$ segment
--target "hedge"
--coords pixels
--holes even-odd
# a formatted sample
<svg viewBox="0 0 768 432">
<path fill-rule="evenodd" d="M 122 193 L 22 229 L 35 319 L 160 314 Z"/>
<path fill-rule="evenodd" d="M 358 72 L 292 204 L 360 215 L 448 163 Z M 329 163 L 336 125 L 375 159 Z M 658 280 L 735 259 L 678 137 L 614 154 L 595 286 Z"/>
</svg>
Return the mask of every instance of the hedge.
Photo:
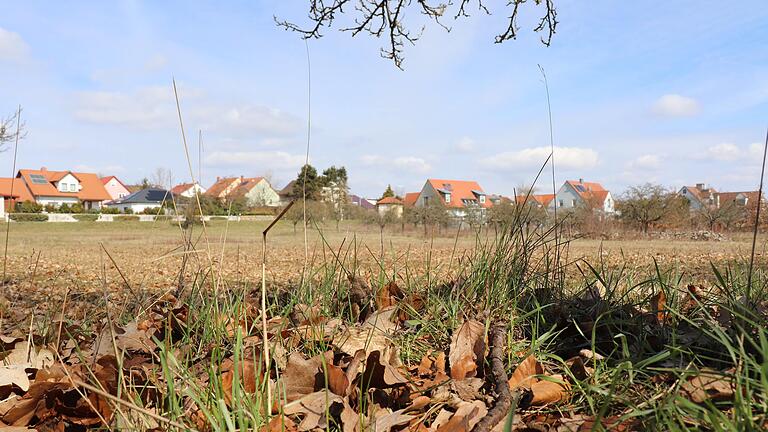
<svg viewBox="0 0 768 432">
<path fill-rule="evenodd" d="M 99 215 L 97 214 L 75 214 L 74 213 L 73 218 L 79 221 L 88 222 L 92 222 L 96 221 L 99 217 Z"/>
<path fill-rule="evenodd" d="M 128 222 L 139 221 L 140 217 L 136 215 L 117 215 L 113 217 L 113 221 Z"/>
<path fill-rule="evenodd" d="M 19 222 L 43 222 L 48 220 L 48 214 L 32 213 L 13 213 L 9 215 L 10 219 Z"/>
</svg>

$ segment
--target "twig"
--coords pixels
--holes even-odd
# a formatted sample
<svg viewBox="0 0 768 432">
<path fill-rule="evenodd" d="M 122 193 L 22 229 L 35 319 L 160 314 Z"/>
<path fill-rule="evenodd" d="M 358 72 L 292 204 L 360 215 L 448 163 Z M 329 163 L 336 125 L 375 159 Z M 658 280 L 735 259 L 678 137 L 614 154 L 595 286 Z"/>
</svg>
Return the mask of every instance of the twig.
<svg viewBox="0 0 768 432">
<path fill-rule="evenodd" d="M 766 161 L 766 155 L 768 152 L 768 131 L 767 129 L 764 147 L 759 188 L 756 212 L 751 249 L 750 263 L 749 265 L 747 287 L 747 297 L 748 301 L 751 301 L 750 295 L 751 293 L 752 279 L 756 244 L 757 240 L 757 236 L 760 218 L 760 213 L 762 200 L 764 176 Z"/>
<path fill-rule="evenodd" d="M 4 254 L 3 267 L 3 278 L 1 283 L 5 284 L 6 280 L 7 259 L 10 224 L 10 215 L 13 211 L 13 196 L 15 181 L 18 144 L 20 136 L 21 118 L 21 105 L 19 105 L 16 117 L 16 129 L 11 178 L 10 193 L 10 200 L 12 204 L 9 209 L 8 220 L 6 224 L 6 230 Z"/>
<path fill-rule="evenodd" d="M 491 331 L 491 340 L 492 344 L 489 356 L 494 383 L 495 390 L 497 395 L 496 405 L 477 424 L 473 430 L 475 432 L 484 432 L 491 431 L 508 414 L 513 398 L 509 385 L 504 363 L 504 351 L 506 331 L 504 325 L 495 325 Z"/>
</svg>

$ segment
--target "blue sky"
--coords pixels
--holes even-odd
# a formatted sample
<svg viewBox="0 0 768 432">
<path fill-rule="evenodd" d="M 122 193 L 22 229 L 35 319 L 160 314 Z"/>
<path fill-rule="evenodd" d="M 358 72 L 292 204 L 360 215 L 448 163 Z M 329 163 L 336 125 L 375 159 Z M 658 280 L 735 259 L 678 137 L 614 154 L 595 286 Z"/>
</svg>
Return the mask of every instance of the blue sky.
<svg viewBox="0 0 768 432">
<path fill-rule="evenodd" d="M 497 5 L 494 15 L 449 22 L 451 33 L 429 25 L 416 46 L 405 46 L 404 72 L 378 55 L 382 40 L 329 30 L 322 39 L 309 41 L 312 70 L 312 132 L 310 161 L 321 169 L 333 164 L 348 167 L 352 192 L 377 197 L 390 182 L 399 192 L 418 190 L 428 177 L 478 180 L 487 192 L 511 195 L 515 187 L 530 182 L 548 153 L 549 140 L 545 92 L 537 64 L 545 67 L 551 92 L 558 181 L 580 178 L 601 182 L 618 193 L 627 185 L 650 181 L 672 186 L 705 182 L 724 190 L 755 189 L 759 179 L 759 155 L 768 120 L 768 4 L 763 0 L 724 5 L 721 1 L 578 2 L 557 0 L 560 24 L 551 47 L 544 47 L 532 31 L 536 10 L 526 6 L 518 40 L 496 45 L 492 38 L 506 26 L 504 10 Z M 19 149 L 19 167 L 84 170 L 117 175 L 129 183 L 151 174 L 157 167 L 171 170 L 176 181 L 189 181 L 170 80 L 176 76 L 195 171 L 197 130 L 203 130 L 203 185 L 225 175 L 269 175 L 278 188 L 294 177 L 303 162 L 307 129 L 307 68 L 305 44 L 297 35 L 275 27 L 273 16 L 304 23 L 307 1 L 264 0 L 221 2 L 176 1 L 53 2 L 31 1 L 7 3 L 0 18 L 0 114 L 11 113 L 21 103 L 29 132 Z M 11 172 L 11 152 L 0 153 L 0 176 Z M 423 23 L 415 16 L 409 18 L 415 28 Z"/>
</svg>

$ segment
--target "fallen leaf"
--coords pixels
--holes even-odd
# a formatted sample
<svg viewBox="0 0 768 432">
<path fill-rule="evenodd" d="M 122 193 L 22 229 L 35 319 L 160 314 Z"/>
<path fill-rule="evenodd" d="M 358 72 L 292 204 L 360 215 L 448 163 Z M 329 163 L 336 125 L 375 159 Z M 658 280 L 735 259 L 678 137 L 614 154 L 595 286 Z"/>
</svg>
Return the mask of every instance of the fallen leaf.
<svg viewBox="0 0 768 432">
<path fill-rule="evenodd" d="M 651 298 L 651 311 L 655 316 L 658 323 L 663 325 L 668 322 L 669 318 L 668 314 L 666 310 L 666 295 L 663 290 L 661 290 Z"/>
<path fill-rule="evenodd" d="M 298 352 L 294 352 L 289 356 L 286 368 L 282 374 L 282 389 L 285 393 L 286 401 L 291 402 L 314 392 L 316 387 L 317 379 L 321 371 L 321 367 L 323 360 L 323 355 L 318 355 L 308 359 Z"/>
<path fill-rule="evenodd" d="M 298 429 L 296 423 L 288 417 L 284 415 L 280 415 L 272 418 L 266 427 L 262 428 L 262 432 L 298 432 Z"/>
<path fill-rule="evenodd" d="M 685 395 L 692 401 L 696 403 L 702 403 L 708 400 L 728 400 L 734 397 L 735 385 L 732 378 L 722 373 L 710 370 L 704 370 L 698 374 L 689 378 L 681 386 L 681 392 Z"/>
<path fill-rule="evenodd" d="M 483 358 L 485 347 L 484 334 L 485 328 L 483 324 L 477 321 L 470 320 L 464 322 L 452 336 L 449 353 L 450 371 L 451 378 L 455 380 L 461 380 L 467 377 L 473 377 L 477 376 L 477 361 Z"/>
<path fill-rule="evenodd" d="M 405 384 L 409 382 L 396 368 L 383 359 L 378 351 L 373 351 L 368 356 L 365 369 L 362 379 L 364 389 L 371 388 L 383 389 Z"/>
<path fill-rule="evenodd" d="M 380 289 L 378 293 L 376 302 L 379 309 L 390 307 L 396 305 L 398 301 L 404 297 L 404 295 L 402 291 L 396 283 L 393 281 L 385 285 Z"/>
<path fill-rule="evenodd" d="M 414 416 L 405 414 L 405 410 L 391 411 L 388 412 L 382 409 L 381 413 L 376 416 L 373 430 L 377 432 L 388 432 L 399 426 L 405 425 L 410 423 Z"/>
<path fill-rule="evenodd" d="M 531 385 L 531 391 L 533 395 L 531 402 L 531 406 L 541 406 L 563 401 L 565 400 L 568 394 L 568 388 L 560 375 L 554 375 L 548 378 L 557 380 L 560 382 L 555 382 L 547 380 L 541 380 L 536 382 Z"/>
<path fill-rule="evenodd" d="M 25 392 L 29 389 L 30 383 L 24 365 L 13 365 L 9 366 L 4 366 L 0 367 L 0 387 L 11 386 L 15 386 Z"/>
<path fill-rule="evenodd" d="M 542 367 L 533 355 L 530 355 L 519 364 L 508 381 L 511 391 L 519 387 L 530 389 L 531 385 L 538 380 L 535 375 L 542 375 L 544 372 Z"/>
</svg>

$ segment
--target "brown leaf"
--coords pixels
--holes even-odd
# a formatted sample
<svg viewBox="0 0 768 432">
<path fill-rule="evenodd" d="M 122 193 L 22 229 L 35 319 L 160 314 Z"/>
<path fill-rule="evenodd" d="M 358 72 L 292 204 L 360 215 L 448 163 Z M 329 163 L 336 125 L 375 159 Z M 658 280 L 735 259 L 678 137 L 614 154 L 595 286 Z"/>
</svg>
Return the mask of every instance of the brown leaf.
<svg viewBox="0 0 768 432">
<path fill-rule="evenodd" d="M 372 430 L 379 432 L 389 432 L 393 429 L 399 429 L 398 426 L 409 424 L 414 417 L 415 416 L 404 414 L 405 410 L 400 410 L 392 412 L 382 411 L 376 415 L 374 426 Z"/>
<path fill-rule="evenodd" d="M 530 389 L 531 385 L 538 380 L 535 375 L 541 375 L 544 373 L 542 367 L 533 355 L 530 355 L 520 363 L 508 381 L 511 391 L 519 387 Z"/>
<path fill-rule="evenodd" d="M 24 365 L 12 365 L 8 366 L 0 366 L 0 388 L 8 386 L 15 386 L 25 392 L 29 389 L 30 383 Z"/>
<path fill-rule="evenodd" d="M 325 366 L 327 373 L 327 380 L 329 389 L 334 393 L 341 396 L 345 396 L 350 383 L 347 378 L 346 373 L 339 367 L 328 362 Z"/>
<path fill-rule="evenodd" d="M 369 354 L 366 364 L 365 371 L 362 378 L 364 388 L 376 388 L 380 389 L 393 387 L 406 384 L 408 381 L 398 370 L 383 359 L 378 351 L 374 351 Z"/>
<path fill-rule="evenodd" d="M 328 391 L 324 391 L 313 392 L 283 406 L 283 412 L 287 415 L 300 415 L 303 419 L 297 428 L 302 431 L 312 430 L 316 428 L 323 428 L 331 423 L 325 413 L 332 413 L 342 410 L 346 407 L 346 403 L 343 398 Z"/>
<path fill-rule="evenodd" d="M 251 394 L 255 393 L 258 385 L 257 380 L 257 367 L 252 360 L 239 361 L 237 373 L 238 381 L 243 388 L 244 392 Z M 222 389 L 225 401 L 229 404 L 231 402 L 233 393 L 233 388 L 237 383 L 235 380 L 236 371 L 234 366 L 232 369 L 225 371 L 222 375 Z"/>
<path fill-rule="evenodd" d="M 533 406 L 541 406 L 562 401 L 565 401 L 569 391 L 564 383 L 542 380 L 531 384 L 531 390 L 533 397 L 530 404 Z M 562 377 L 557 375 L 550 377 L 562 381 Z"/>
<path fill-rule="evenodd" d="M 396 283 L 393 281 L 387 284 L 380 289 L 376 300 L 378 309 L 394 306 L 396 305 L 398 301 L 404 297 L 404 295 L 402 291 Z"/>
<path fill-rule="evenodd" d="M 296 423 L 288 417 L 284 415 L 280 415 L 272 418 L 266 427 L 262 428 L 262 432 L 298 432 L 298 429 Z"/>
<path fill-rule="evenodd" d="M 734 396 L 735 386 L 732 377 L 710 370 L 705 370 L 698 374 L 688 379 L 681 386 L 681 392 L 685 395 L 692 401 L 696 403 L 702 403 L 708 400 L 729 400 Z"/>
<path fill-rule="evenodd" d="M 447 422 L 442 424 L 437 428 L 437 432 L 468 432 L 488 413 L 484 403 L 477 401 L 472 402 L 461 402 L 457 410 Z"/>
<path fill-rule="evenodd" d="M 658 293 L 651 298 L 651 311 L 655 316 L 658 323 L 662 325 L 668 322 L 669 320 L 668 312 L 666 310 L 666 295 L 662 289 Z"/>
<path fill-rule="evenodd" d="M 473 377 L 477 376 L 477 362 L 483 358 L 485 349 L 484 333 L 485 329 L 484 325 L 478 321 L 470 320 L 463 323 L 459 329 L 453 334 L 450 346 L 449 355 L 449 361 L 451 366 L 450 375 L 452 379 L 459 380 L 469 377 Z"/>
<path fill-rule="evenodd" d="M 282 385 L 285 392 L 287 402 L 291 402 L 311 393 L 315 391 L 317 377 L 321 370 L 323 359 L 322 355 L 315 356 L 310 359 L 305 359 L 303 355 L 295 351 L 289 356 L 286 368 L 282 375 Z"/>
<path fill-rule="evenodd" d="M 426 376 L 432 374 L 432 368 L 435 363 L 435 361 L 430 357 L 430 353 L 426 353 L 423 357 L 418 367 L 417 371 L 418 375 L 422 376 Z"/>
</svg>

